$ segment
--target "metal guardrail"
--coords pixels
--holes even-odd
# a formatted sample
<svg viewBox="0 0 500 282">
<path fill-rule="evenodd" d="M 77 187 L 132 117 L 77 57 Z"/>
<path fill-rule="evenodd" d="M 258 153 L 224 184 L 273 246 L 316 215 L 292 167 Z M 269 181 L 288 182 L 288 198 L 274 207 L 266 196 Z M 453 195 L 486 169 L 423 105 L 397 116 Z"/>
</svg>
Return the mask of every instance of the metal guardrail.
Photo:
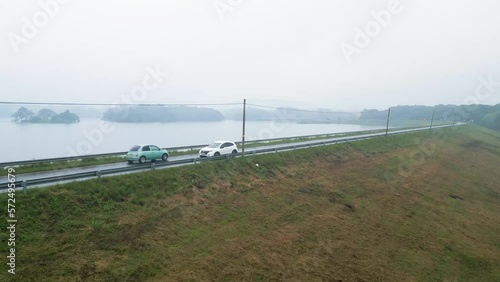
<svg viewBox="0 0 500 282">
<path fill-rule="evenodd" d="M 39 163 L 48 163 L 64 161 L 71 161 L 89 159 L 95 158 L 112 157 L 125 156 L 127 152 L 115 152 L 113 153 L 108 153 L 87 155 L 66 157 L 54 158 L 40 159 L 19 161 L 9 162 L 0 163 L 0 168 L 4 167 L 8 167 L 25 165 L 29 165 Z M 368 130 L 366 131 L 358 131 L 338 133 L 319 134 L 299 136 L 254 140 L 250 140 L 245 142 L 246 145 L 254 144 L 259 143 L 267 143 L 275 141 L 286 140 L 292 140 L 323 137 L 327 137 L 340 136 L 348 134 L 359 134 L 375 132 L 379 130 Z M 166 148 L 162 148 L 169 151 L 169 152 L 200 149 L 208 145 L 206 144 L 199 145 L 193 145 L 174 147 Z M 239 146 L 241 146 L 241 142 L 234 142 Z"/>
<path fill-rule="evenodd" d="M 195 164 L 201 162 L 224 159 L 241 156 L 241 153 L 217 157 L 201 158 L 193 158 L 164 162 L 154 162 L 146 164 L 117 168 L 78 173 L 74 173 L 65 175 L 40 178 L 21 181 L 10 182 L 15 184 L 15 188 L 23 187 L 24 190 L 29 186 L 36 185 L 40 185 L 72 180 L 76 180 L 90 178 L 99 178 L 102 176 L 142 170 L 152 170 L 156 168 L 189 164 Z M 248 151 L 244 155 L 252 155 L 293 150 L 302 148 L 306 148 L 318 146 L 369 139 L 376 137 L 385 136 L 385 132 L 384 132 L 361 136 L 353 136 L 342 138 L 337 138 L 333 140 L 327 140 L 311 142 L 286 146 L 273 147 Z M 387 133 L 390 135 L 395 135 L 412 133 L 420 131 L 429 130 L 429 127 L 416 129 L 399 131 Z M 9 182 L 5 183 L 0 183 L 0 191 L 8 189 Z M 434 128 L 443 127 L 449 127 L 447 126 L 437 126 Z"/>
<path fill-rule="evenodd" d="M 126 155 L 127 152 L 117 152 L 113 153 L 109 153 L 99 154 L 87 155 L 67 157 L 54 158 L 46 159 L 28 160 L 22 161 L 8 162 L 0 163 L 0 167 L 9 167 L 13 166 L 26 165 L 40 163 L 47 163 L 63 161 L 70 161 L 87 159 L 96 158 L 109 157 Z M 204 147 L 206 144 L 202 145 L 194 145 L 177 147 L 167 148 L 163 148 L 171 151 L 187 150 L 191 149 L 191 150 Z"/>
<path fill-rule="evenodd" d="M 102 176 L 122 173 L 143 170 L 151 170 L 157 168 L 187 164 L 213 160 L 225 159 L 229 157 L 225 156 L 219 156 L 221 157 L 201 158 L 195 158 L 164 162 L 155 162 L 119 168 L 108 169 L 85 172 L 68 174 L 64 175 L 46 177 L 34 179 L 10 182 L 4 183 L 0 183 L 0 191 L 8 189 L 9 183 L 14 183 L 16 188 L 21 188 L 26 189 L 27 186 L 48 184 L 58 182 L 91 178 L 99 178 Z M 232 156 L 241 156 L 241 152 L 237 154 L 233 154 Z"/>
</svg>

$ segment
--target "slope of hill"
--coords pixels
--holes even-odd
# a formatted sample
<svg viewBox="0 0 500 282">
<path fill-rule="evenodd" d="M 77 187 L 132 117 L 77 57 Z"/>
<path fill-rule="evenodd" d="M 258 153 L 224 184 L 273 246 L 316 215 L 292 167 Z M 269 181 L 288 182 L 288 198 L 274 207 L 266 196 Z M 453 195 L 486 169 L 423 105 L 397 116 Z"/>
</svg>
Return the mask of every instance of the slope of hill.
<svg viewBox="0 0 500 282">
<path fill-rule="evenodd" d="M 475 125 L 469 125 L 439 131 L 374 139 L 352 143 L 194 165 L 150 172 L 75 183 L 31 191 L 25 196 L 18 192 L 16 204 L 19 223 L 16 256 L 17 261 L 16 278 L 26 281 L 250 281 L 258 280 L 315 281 L 416 281 L 500 281 L 500 186 L 500 134 Z M 0 247 L 3 255 L 7 253 L 7 236 L 3 235 Z M 6 230 L 5 211 L 0 218 L 0 229 Z M 0 273 L 1 282 L 12 278 L 5 270 Z M 8 203 L 4 193 L 0 201 Z"/>
</svg>

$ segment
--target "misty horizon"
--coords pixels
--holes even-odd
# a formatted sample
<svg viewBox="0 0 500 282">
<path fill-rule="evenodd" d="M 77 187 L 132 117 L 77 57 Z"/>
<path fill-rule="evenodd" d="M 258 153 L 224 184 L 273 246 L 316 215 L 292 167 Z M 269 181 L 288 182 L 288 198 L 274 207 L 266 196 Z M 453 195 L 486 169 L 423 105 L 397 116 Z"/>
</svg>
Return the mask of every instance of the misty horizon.
<svg viewBox="0 0 500 282">
<path fill-rule="evenodd" d="M 496 91 L 500 83 L 500 34 L 498 30 L 500 23 L 495 11 L 500 7 L 497 1 L 482 1 L 474 4 L 464 1 L 363 1 L 354 3 L 346 1 L 315 1 L 306 5 L 301 1 L 237 1 L 231 6 L 223 1 L 152 1 L 145 3 L 102 2 L 92 1 L 81 2 L 48 0 L 28 3 L 4 2 L 0 14 L 4 21 L 0 28 L 4 40 L 0 41 L 0 101 L 102 103 L 115 103 L 127 95 L 135 103 L 241 103 L 244 98 L 255 103 L 279 107 L 322 108 L 346 111 L 360 111 L 364 109 L 384 109 L 398 105 L 479 104 L 492 105 L 500 103 L 500 96 Z"/>
</svg>

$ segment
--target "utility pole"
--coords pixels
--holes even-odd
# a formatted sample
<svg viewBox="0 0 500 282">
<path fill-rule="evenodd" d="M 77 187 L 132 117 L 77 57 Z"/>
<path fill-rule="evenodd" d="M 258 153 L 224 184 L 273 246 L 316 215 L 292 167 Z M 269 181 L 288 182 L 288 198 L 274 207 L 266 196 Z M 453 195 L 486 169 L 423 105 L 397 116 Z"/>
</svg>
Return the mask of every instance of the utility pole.
<svg viewBox="0 0 500 282">
<path fill-rule="evenodd" d="M 431 120 L 430 129 L 431 130 L 432 130 L 433 122 L 435 111 L 434 109 L 433 111 Z"/>
<path fill-rule="evenodd" d="M 390 113 L 391 109 L 389 107 L 388 112 L 387 122 L 386 129 L 386 136 L 388 136 L 388 129 L 390 117 Z"/>
<path fill-rule="evenodd" d="M 244 99 L 243 106 L 243 118 L 242 135 L 242 156 L 244 156 L 245 146 L 245 127 L 246 109 L 246 99 Z"/>
</svg>

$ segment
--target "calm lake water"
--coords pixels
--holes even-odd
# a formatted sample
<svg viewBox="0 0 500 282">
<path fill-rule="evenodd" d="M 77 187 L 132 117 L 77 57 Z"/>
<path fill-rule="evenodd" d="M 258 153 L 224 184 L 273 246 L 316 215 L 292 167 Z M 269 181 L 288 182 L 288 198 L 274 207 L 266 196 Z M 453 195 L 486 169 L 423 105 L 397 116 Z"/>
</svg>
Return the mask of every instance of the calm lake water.
<svg viewBox="0 0 500 282">
<path fill-rule="evenodd" d="M 8 119 L 0 119 L 0 162 L 4 162 L 48 158 L 127 151 L 132 145 L 146 143 L 155 144 L 161 147 L 171 147 L 189 145 L 208 144 L 215 140 L 222 140 L 241 141 L 242 123 L 237 121 L 207 122 L 146 123 L 106 123 L 98 119 L 83 119 L 77 124 L 19 124 L 13 123 Z M 264 139 L 294 136 L 367 130 L 382 128 L 378 126 L 337 124 L 306 124 L 271 122 L 246 122 L 246 140 Z"/>
</svg>

